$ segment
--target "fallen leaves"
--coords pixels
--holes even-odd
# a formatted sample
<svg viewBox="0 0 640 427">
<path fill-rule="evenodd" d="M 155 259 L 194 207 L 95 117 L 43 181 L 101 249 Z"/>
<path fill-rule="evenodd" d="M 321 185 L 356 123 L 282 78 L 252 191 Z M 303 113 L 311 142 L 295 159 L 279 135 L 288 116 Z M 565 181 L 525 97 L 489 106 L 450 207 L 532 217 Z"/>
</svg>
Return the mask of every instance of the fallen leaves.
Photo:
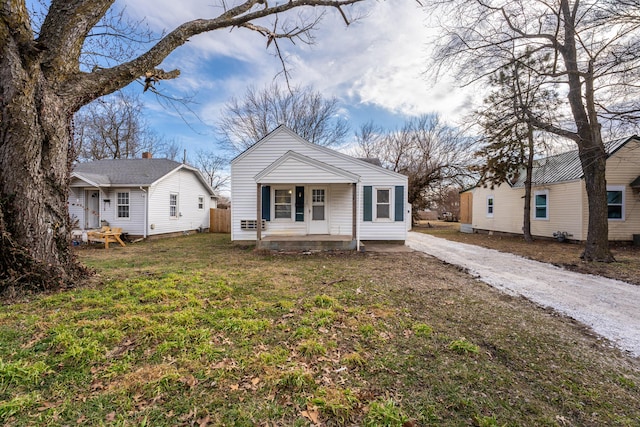
<svg viewBox="0 0 640 427">
<path fill-rule="evenodd" d="M 301 411 L 300 415 L 305 418 L 309 419 L 312 423 L 317 424 L 318 424 L 319 420 L 319 412 L 317 407 L 315 406 L 308 405 L 306 410 Z"/>
</svg>

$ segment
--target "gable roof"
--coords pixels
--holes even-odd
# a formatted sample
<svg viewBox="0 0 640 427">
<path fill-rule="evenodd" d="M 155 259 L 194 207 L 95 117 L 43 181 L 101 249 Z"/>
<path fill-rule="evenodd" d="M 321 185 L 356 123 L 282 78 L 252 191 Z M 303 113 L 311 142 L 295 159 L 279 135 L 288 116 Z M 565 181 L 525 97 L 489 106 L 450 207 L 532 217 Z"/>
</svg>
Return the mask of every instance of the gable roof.
<svg viewBox="0 0 640 427">
<path fill-rule="evenodd" d="M 573 150 L 564 153 L 536 160 L 534 162 L 532 181 L 533 185 L 549 184 L 576 180 L 584 178 L 578 150 Z M 632 139 L 639 139 L 635 135 L 633 136 L 610 141 L 604 143 L 606 152 L 608 158 L 621 148 Z M 526 174 L 522 173 L 512 185 L 514 187 L 524 187 L 525 184 Z"/>
<path fill-rule="evenodd" d="M 146 187 L 154 184 L 165 177 L 181 169 L 189 170 L 195 174 L 210 194 L 214 196 L 214 192 L 198 170 L 190 166 L 168 159 L 106 159 L 76 164 L 71 176 L 82 180 L 94 186 L 101 187 Z"/>
<path fill-rule="evenodd" d="M 344 170 L 339 168 L 303 155 L 290 150 L 254 177 L 257 183 L 289 183 L 291 179 L 278 179 L 277 175 L 280 170 L 291 169 L 299 169 L 300 164 L 304 166 L 306 176 L 310 177 L 308 181 L 301 177 L 297 178 L 295 182 L 304 183 L 312 183 L 317 181 L 319 175 L 325 176 L 321 182 L 353 183 L 357 183 L 359 179 L 359 175 Z"/>
<path fill-rule="evenodd" d="M 286 125 L 282 124 L 277 127 L 244 151 L 231 160 L 230 164 L 233 164 L 240 160 L 260 146 L 264 144 L 274 136 L 279 133 L 285 132 L 298 141 L 310 147 L 315 150 L 327 153 L 334 156 L 361 164 L 368 168 L 396 177 L 406 178 L 406 176 L 372 163 L 368 161 L 350 156 L 327 147 L 312 143 L 301 137 Z"/>
</svg>

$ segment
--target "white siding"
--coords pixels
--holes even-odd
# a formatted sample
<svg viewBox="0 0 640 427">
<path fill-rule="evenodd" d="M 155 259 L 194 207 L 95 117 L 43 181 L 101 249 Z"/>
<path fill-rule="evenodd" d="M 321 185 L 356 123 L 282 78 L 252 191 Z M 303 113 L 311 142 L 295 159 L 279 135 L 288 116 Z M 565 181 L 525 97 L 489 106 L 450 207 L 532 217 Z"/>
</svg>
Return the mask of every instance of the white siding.
<svg viewBox="0 0 640 427">
<path fill-rule="evenodd" d="M 147 234 L 151 235 L 185 231 L 209 227 L 210 195 L 207 190 L 192 171 L 181 169 L 166 176 L 155 185 L 149 188 L 149 205 Z M 169 200 L 172 193 L 177 194 L 178 202 L 176 218 L 170 218 Z M 204 206 L 202 210 L 198 209 L 198 200 L 200 196 L 204 197 Z"/>
<path fill-rule="evenodd" d="M 333 184 L 329 190 L 329 204 L 331 208 L 329 221 L 330 234 L 335 235 L 352 235 L 352 217 L 353 213 L 352 202 L 352 185 L 348 184 Z"/>
<path fill-rule="evenodd" d="M 410 212 L 406 203 L 408 191 L 406 183 L 402 184 L 393 184 L 382 177 L 377 177 L 377 179 L 366 181 L 359 185 L 358 194 L 358 204 L 360 207 L 358 214 L 358 219 L 360 230 L 360 239 L 364 241 L 371 240 L 406 240 L 407 227 L 406 222 L 411 221 Z M 378 220 L 375 213 L 376 208 L 375 203 L 375 195 L 373 197 L 373 221 L 363 221 L 363 186 L 372 186 L 372 191 L 375 193 L 377 188 L 384 188 L 390 190 L 390 219 Z M 394 185 L 404 185 L 404 198 L 405 202 L 404 213 L 404 221 L 394 221 L 395 192 Z"/>
<path fill-rule="evenodd" d="M 362 185 L 381 185 L 390 186 L 403 185 L 405 189 L 405 203 L 407 191 L 407 178 L 398 174 L 319 146 L 306 142 L 285 128 L 280 128 L 232 161 L 231 168 L 231 191 L 232 199 L 231 226 L 232 240 L 256 240 L 256 232 L 240 230 L 240 220 L 256 220 L 256 198 L 257 188 L 255 176 L 290 150 L 318 161 L 360 176 L 357 193 L 359 209 L 360 236 L 361 240 L 406 240 L 406 222 L 371 223 L 362 224 Z M 351 217 L 352 211 L 348 206 L 345 213 L 343 201 L 332 207 L 330 229 L 331 234 L 336 232 L 338 227 L 342 230 L 346 215 Z M 291 183 L 294 185 L 303 181 L 308 183 L 308 168 L 296 171 L 300 175 L 290 174 Z M 344 191 L 339 190 L 335 195 L 344 197 Z M 410 220 L 405 213 L 405 221 Z M 268 228 L 272 229 L 273 225 L 269 223 Z M 350 234 L 349 230 L 343 234 Z"/>
<path fill-rule="evenodd" d="M 107 221 L 110 227 L 118 227 L 122 228 L 123 232 L 133 235 L 142 235 L 144 231 L 144 216 L 146 195 L 142 190 L 133 188 L 110 188 L 101 192 L 101 219 Z M 129 192 L 129 218 L 117 218 L 117 192 Z M 109 200 L 109 203 L 105 203 L 105 199 Z"/>
<path fill-rule="evenodd" d="M 69 215 L 72 221 L 77 220 L 78 222 L 77 228 L 84 229 L 85 219 L 85 193 L 84 188 L 76 187 L 71 187 L 69 194 L 68 203 Z"/>
<path fill-rule="evenodd" d="M 287 158 L 275 170 L 261 177 L 261 182 L 278 183 L 344 183 L 346 178 L 329 170 L 309 164 L 294 158 Z"/>
</svg>

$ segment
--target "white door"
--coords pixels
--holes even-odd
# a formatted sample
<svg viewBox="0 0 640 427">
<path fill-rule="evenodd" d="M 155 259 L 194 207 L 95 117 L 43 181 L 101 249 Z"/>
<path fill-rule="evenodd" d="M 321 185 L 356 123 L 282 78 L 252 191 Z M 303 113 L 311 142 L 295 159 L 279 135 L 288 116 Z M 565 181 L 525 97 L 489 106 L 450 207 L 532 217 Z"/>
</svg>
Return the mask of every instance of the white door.
<svg viewBox="0 0 640 427">
<path fill-rule="evenodd" d="M 309 234 L 329 234 L 328 229 L 328 200 L 326 188 L 312 188 L 310 189 L 309 212 Z"/>
<path fill-rule="evenodd" d="M 99 191 L 86 191 L 85 194 L 85 229 L 96 229 L 100 227 L 99 208 L 100 210 L 99 197 Z"/>
</svg>

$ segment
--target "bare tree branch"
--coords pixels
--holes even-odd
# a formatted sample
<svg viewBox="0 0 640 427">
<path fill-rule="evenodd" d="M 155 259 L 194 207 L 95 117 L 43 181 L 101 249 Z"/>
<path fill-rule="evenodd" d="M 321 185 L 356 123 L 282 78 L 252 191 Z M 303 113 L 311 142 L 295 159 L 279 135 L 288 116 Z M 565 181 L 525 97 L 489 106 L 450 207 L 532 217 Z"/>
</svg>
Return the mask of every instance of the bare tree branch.
<svg viewBox="0 0 640 427">
<path fill-rule="evenodd" d="M 317 6 L 332 7 L 336 8 L 357 3 L 364 0 L 294 0 L 273 6 L 255 9 L 255 5 L 259 4 L 257 0 L 249 0 L 224 12 L 218 17 L 211 19 L 200 19 L 187 22 L 179 26 L 164 37 L 154 46 L 150 50 L 133 60 L 108 69 L 99 69 L 92 73 L 69 73 L 70 77 L 62 90 L 66 92 L 75 93 L 78 107 L 90 100 L 114 91 L 126 85 L 133 79 L 155 69 L 173 50 L 187 42 L 189 38 L 195 35 L 224 28 L 244 27 L 252 21 L 269 16 L 283 13 L 295 8 Z M 73 38 L 76 44 L 84 40 L 86 33 Z M 272 37 L 281 37 L 291 39 L 285 32 Z M 66 57 L 58 52 L 49 62 L 54 63 L 57 56 Z M 89 23 L 83 23 L 81 27 L 87 27 Z M 90 3 L 100 2 L 85 0 Z M 293 32 L 294 36 L 299 33 Z"/>
</svg>

